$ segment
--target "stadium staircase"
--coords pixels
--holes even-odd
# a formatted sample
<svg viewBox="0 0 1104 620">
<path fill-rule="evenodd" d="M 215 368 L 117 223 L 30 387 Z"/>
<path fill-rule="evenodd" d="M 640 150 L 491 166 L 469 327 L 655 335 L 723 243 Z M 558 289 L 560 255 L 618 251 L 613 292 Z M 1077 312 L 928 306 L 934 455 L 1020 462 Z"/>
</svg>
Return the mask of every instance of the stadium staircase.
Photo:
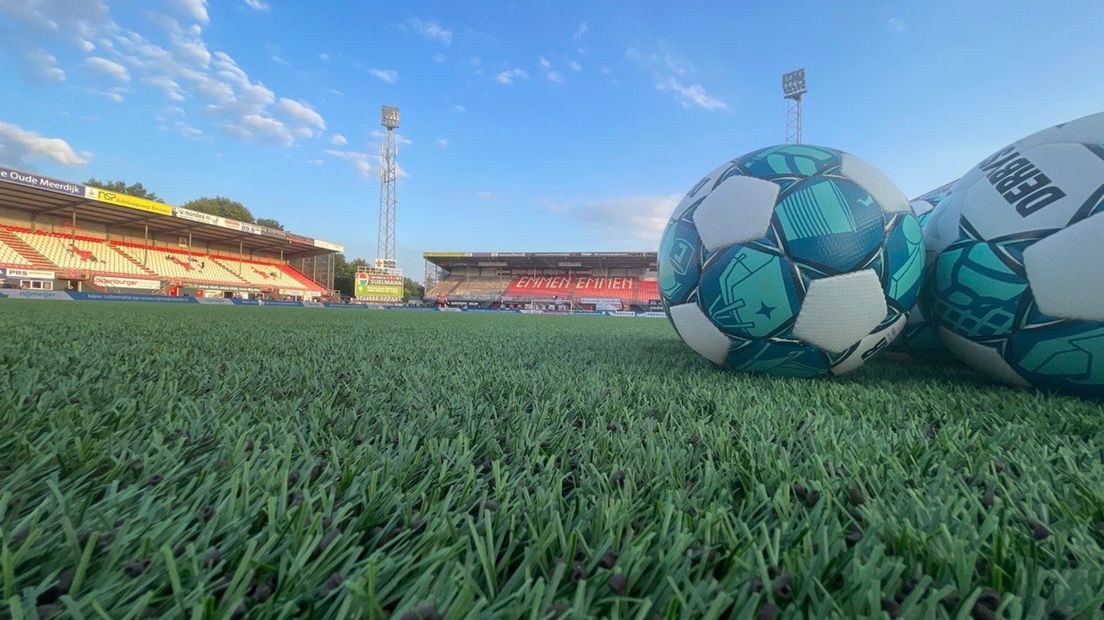
<svg viewBox="0 0 1104 620">
<path fill-rule="evenodd" d="M 118 247 L 110 246 L 112 250 L 123 256 L 126 261 L 132 264 L 147 274 L 151 277 L 160 279 L 160 275 L 155 272 L 126 252 L 121 250 Z"/>
<path fill-rule="evenodd" d="M 0 241 L 16 252 L 30 263 L 29 267 L 36 270 L 53 271 L 57 271 L 57 267 L 44 256 L 5 227 L 0 227 Z"/>
</svg>

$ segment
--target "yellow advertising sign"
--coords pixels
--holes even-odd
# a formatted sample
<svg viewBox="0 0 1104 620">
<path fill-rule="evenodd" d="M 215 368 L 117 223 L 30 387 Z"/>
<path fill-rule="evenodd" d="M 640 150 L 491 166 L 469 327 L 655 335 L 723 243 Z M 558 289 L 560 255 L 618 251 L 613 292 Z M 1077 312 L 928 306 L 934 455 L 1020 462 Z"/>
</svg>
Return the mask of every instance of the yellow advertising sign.
<svg viewBox="0 0 1104 620">
<path fill-rule="evenodd" d="M 127 195 L 98 188 L 86 186 L 86 197 L 92 199 L 107 203 L 156 214 L 170 216 L 172 215 L 172 206 L 167 204 Z"/>
</svg>

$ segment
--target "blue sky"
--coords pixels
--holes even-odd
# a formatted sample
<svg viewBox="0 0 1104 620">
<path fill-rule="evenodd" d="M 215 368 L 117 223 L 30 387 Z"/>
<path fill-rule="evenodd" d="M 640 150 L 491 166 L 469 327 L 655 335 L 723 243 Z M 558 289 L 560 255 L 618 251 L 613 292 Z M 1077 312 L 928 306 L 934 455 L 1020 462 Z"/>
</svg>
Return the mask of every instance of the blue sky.
<svg viewBox="0 0 1104 620">
<path fill-rule="evenodd" d="M 420 278 L 424 250 L 652 250 L 666 217 L 681 193 L 719 162 L 784 139 L 785 105 L 780 94 L 780 73 L 803 66 L 809 70 L 804 139 L 853 152 L 886 172 L 911 197 L 952 179 L 997 147 L 1049 124 L 1096 112 L 1103 108 L 1104 2 L 1004 1 L 699 3 L 644 2 L 386 3 L 272 0 L 0 0 L 0 163 L 78 181 L 91 176 L 141 181 L 175 205 L 200 195 L 225 195 L 244 202 L 258 216 L 278 218 L 292 231 L 345 244 L 348 256 L 374 257 L 378 200 L 378 107 L 385 102 L 402 108 L 398 229 L 399 265 Z"/>
</svg>

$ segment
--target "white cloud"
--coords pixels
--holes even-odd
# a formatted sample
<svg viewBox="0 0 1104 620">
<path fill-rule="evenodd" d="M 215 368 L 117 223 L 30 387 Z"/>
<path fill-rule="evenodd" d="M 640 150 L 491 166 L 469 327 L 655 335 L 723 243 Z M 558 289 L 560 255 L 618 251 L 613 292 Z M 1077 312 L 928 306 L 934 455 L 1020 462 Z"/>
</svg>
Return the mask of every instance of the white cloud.
<svg viewBox="0 0 1104 620">
<path fill-rule="evenodd" d="M 321 61 L 325 62 L 329 61 L 331 57 L 329 53 L 323 52 L 319 53 L 318 57 Z"/>
<path fill-rule="evenodd" d="M 569 66 L 573 71 L 577 72 L 581 72 L 582 70 L 582 66 L 576 61 L 570 61 Z"/>
<path fill-rule="evenodd" d="M 77 154 L 65 140 L 58 138 L 49 138 L 9 123 L 0 122 L 0 160 L 19 166 L 25 166 L 33 160 L 46 159 L 67 166 L 82 166 L 88 163 L 89 158 L 88 154 Z"/>
<path fill-rule="evenodd" d="M 93 56 L 85 59 L 84 66 L 96 73 L 109 78 L 122 82 L 130 82 L 130 77 L 129 71 L 122 65 L 116 62 L 100 57 Z"/>
<path fill-rule="evenodd" d="M 451 45 L 453 34 L 451 30 L 442 26 L 435 21 L 425 21 L 415 18 L 411 18 L 398 25 L 400 29 L 405 31 L 409 29 L 426 39 L 438 41 L 446 45 Z"/>
<path fill-rule="evenodd" d="M 164 76 L 154 76 L 152 77 L 144 78 L 142 82 L 162 92 L 166 98 L 172 101 L 181 101 L 185 100 L 179 83 L 172 79 Z"/>
<path fill-rule="evenodd" d="M 543 56 L 539 58 L 539 63 L 541 67 L 547 69 L 551 68 L 551 62 L 544 57 Z"/>
<path fill-rule="evenodd" d="M 177 57 L 183 61 L 197 68 L 207 68 L 211 61 L 212 57 L 211 53 L 203 42 L 197 39 L 191 39 L 175 38 L 173 47 Z"/>
<path fill-rule="evenodd" d="M 572 41 L 578 41 L 582 39 L 585 34 L 589 31 L 589 27 L 588 23 L 584 21 L 585 22 L 581 22 L 575 31 L 572 36 Z"/>
<path fill-rule="evenodd" d="M 328 149 L 323 151 L 327 155 L 352 162 L 354 166 L 361 176 L 367 178 L 371 178 L 373 169 L 370 161 L 370 157 L 367 153 L 356 151 L 350 151 L 332 150 Z"/>
<path fill-rule="evenodd" d="M 709 94 L 702 85 L 697 83 L 689 85 L 683 84 L 673 77 L 669 77 L 665 82 L 656 83 L 657 90 L 675 92 L 684 107 L 695 105 L 708 110 L 720 110 L 727 109 L 728 105 L 723 101 Z"/>
<path fill-rule="evenodd" d="M 451 109 L 454 113 L 461 114 L 465 113 L 467 110 L 465 106 L 457 104 L 454 104 Z"/>
<path fill-rule="evenodd" d="M 295 139 L 314 135 L 324 129 L 326 123 L 308 102 L 279 95 L 252 77 L 228 53 L 210 50 L 203 38 L 203 26 L 208 21 L 206 0 L 165 0 L 180 18 L 149 12 L 144 14 L 155 27 L 156 41 L 113 21 L 103 0 L 0 0 L 0 22 L 6 30 L 9 23 L 15 24 L 16 37 L 0 35 L 0 50 L 8 50 L 20 58 L 18 64 L 36 81 L 60 81 L 67 76 L 43 45 L 66 41 L 83 50 L 95 49 L 95 55 L 80 61 L 83 68 L 113 81 L 110 87 L 99 86 L 93 93 L 119 101 L 127 91 L 120 86 L 130 80 L 161 94 L 170 102 L 195 101 L 196 109 L 204 113 L 212 125 L 244 140 L 267 139 L 290 146 Z M 175 128 L 181 135 L 196 135 L 186 127 Z"/>
<path fill-rule="evenodd" d="M 321 166 L 325 164 L 325 161 L 322 159 L 311 159 L 306 161 L 309 165 L 317 166 Z"/>
<path fill-rule="evenodd" d="M 27 51 L 21 55 L 26 64 L 21 66 L 26 77 L 34 83 L 47 83 L 65 81 L 66 73 L 58 66 L 57 59 L 52 55 L 41 49 Z"/>
<path fill-rule="evenodd" d="M 256 11 L 267 11 L 271 8 L 267 3 L 261 0 L 243 0 L 245 5 L 250 8 Z"/>
<path fill-rule="evenodd" d="M 340 133 L 337 133 L 332 136 L 330 140 L 331 144 L 339 146 L 343 146 L 348 144 L 348 140 Z"/>
<path fill-rule="evenodd" d="M 679 76 L 684 76 L 693 71 L 693 65 L 677 57 L 667 50 L 645 54 L 634 48 L 627 48 L 625 55 L 627 59 L 644 68 L 655 70 L 659 70 Z"/>
<path fill-rule="evenodd" d="M 723 110 L 729 107 L 722 99 L 708 93 L 700 83 L 686 84 L 681 78 L 690 74 L 694 70 L 693 66 L 665 50 L 646 54 L 629 47 L 625 53 L 626 58 L 642 69 L 651 73 L 655 88 L 660 91 L 671 92 L 684 107 L 697 106 L 707 110 Z M 602 69 L 603 74 L 608 74 L 606 69 Z"/>
<path fill-rule="evenodd" d="M 170 0 L 168 3 L 182 14 L 196 21 L 203 23 L 207 23 L 209 19 L 207 11 L 207 0 Z"/>
<path fill-rule="evenodd" d="M 268 58 L 274 63 L 282 66 L 286 66 L 290 67 L 290 62 L 280 56 L 276 55 L 272 55 Z"/>
<path fill-rule="evenodd" d="M 508 85 L 512 84 L 516 79 L 528 79 L 529 77 L 527 72 L 518 68 L 514 68 L 503 71 L 496 75 L 495 79 L 498 83 Z"/>
<path fill-rule="evenodd" d="M 178 107 L 169 107 L 156 117 L 158 128 L 162 131 L 175 133 L 190 140 L 203 140 L 205 136 L 204 132 L 183 120 L 185 113 L 183 109 Z"/>
<path fill-rule="evenodd" d="M 550 208 L 552 212 L 562 212 L 576 219 L 584 226 L 595 230 L 607 238 L 638 246 L 655 247 L 675 206 L 682 197 L 681 193 L 667 195 L 644 195 L 628 196 L 583 203 L 577 206 Z"/>
<path fill-rule="evenodd" d="M 127 92 L 119 87 L 109 87 L 103 89 L 93 88 L 89 89 L 89 92 L 106 98 L 116 103 L 122 103 L 124 100 L 124 92 Z"/>
<path fill-rule="evenodd" d="M 109 21 L 107 5 L 99 0 L 0 0 L 0 50 L 9 54 L 25 79 L 32 83 L 46 85 L 64 80 L 66 76 L 55 56 L 45 46 L 61 41 L 72 45 L 85 53 L 90 53 L 96 47 L 92 40 L 96 38 L 96 30 Z"/>
<path fill-rule="evenodd" d="M 561 84 L 564 79 L 562 74 L 558 71 L 549 71 L 546 75 L 547 79 L 552 82 L 557 84 Z"/>
<path fill-rule="evenodd" d="M 436 143 L 438 147 L 443 149 L 448 147 L 449 143 L 449 139 L 443 137 L 436 139 Z"/>
<path fill-rule="evenodd" d="M 498 195 L 492 192 L 486 191 L 480 191 L 476 193 L 476 197 L 481 200 L 486 201 L 496 201 L 499 199 Z"/>
<path fill-rule="evenodd" d="M 469 60 L 472 66 L 477 66 L 475 67 L 481 66 L 482 62 L 480 58 L 481 57 L 471 57 Z"/>
<path fill-rule="evenodd" d="M 329 91 L 330 92 L 338 96 L 344 96 L 343 92 L 336 89 L 330 88 Z"/>
<path fill-rule="evenodd" d="M 904 22 L 900 19 L 896 17 L 892 17 L 888 19 L 888 24 L 891 29 L 899 33 L 904 31 L 906 26 Z"/>
<path fill-rule="evenodd" d="M 245 140 L 251 140 L 260 139 L 274 142 L 283 146 L 289 146 L 294 143 L 294 136 L 285 124 L 272 117 L 251 113 L 233 121 L 224 122 L 220 127 L 229 134 Z"/>
<path fill-rule="evenodd" d="M 437 52 L 432 55 L 433 61 L 437 63 L 445 63 L 447 60 L 447 56 L 443 53 Z"/>
<path fill-rule="evenodd" d="M 326 123 L 322 116 L 317 112 L 308 104 L 304 102 L 283 97 L 274 105 L 275 109 L 289 119 L 304 125 L 313 126 L 323 131 L 326 127 Z"/>
<path fill-rule="evenodd" d="M 391 69 L 372 68 L 367 71 L 375 77 L 387 83 L 395 83 L 398 78 L 398 72 Z"/>
<path fill-rule="evenodd" d="M 398 144 L 408 146 L 414 143 L 404 135 L 396 131 L 395 135 L 395 139 Z M 370 132 L 371 137 L 381 140 L 386 136 L 386 132 L 381 129 L 375 129 Z"/>
</svg>

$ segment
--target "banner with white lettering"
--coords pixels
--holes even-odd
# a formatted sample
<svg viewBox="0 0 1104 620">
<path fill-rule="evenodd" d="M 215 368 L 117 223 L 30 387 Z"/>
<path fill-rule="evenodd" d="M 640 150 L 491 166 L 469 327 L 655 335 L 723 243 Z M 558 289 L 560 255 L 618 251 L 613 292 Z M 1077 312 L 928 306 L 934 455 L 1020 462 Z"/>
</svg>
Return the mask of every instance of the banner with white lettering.
<svg viewBox="0 0 1104 620">
<path fill-rule="evenodd" d="M 148 290 L 158 290 L 161 286 L 161 282 L 157 280 L 117 277 L 101 276 L 94 276 L 93 283 L 100 287 L 109 288 L 118 288 Z"/>
<path fill-rule="evenodd" d="M 50 280 L 55 279 L 56 275 L 54 272 L 38 270 L 30 270 L 9 268 L 7 271 L 7 277 L 14 278 L 39 279 L 44 280 Z"/>
<path fill-rule="evenodd" d="M 80 184 L 59 180 L 48 177 L 20 171 L 3 167 L 0 167 L 0 181 L 4 181 L 74 196 L 85 196 L 85 187 Z"/>
</svg>

